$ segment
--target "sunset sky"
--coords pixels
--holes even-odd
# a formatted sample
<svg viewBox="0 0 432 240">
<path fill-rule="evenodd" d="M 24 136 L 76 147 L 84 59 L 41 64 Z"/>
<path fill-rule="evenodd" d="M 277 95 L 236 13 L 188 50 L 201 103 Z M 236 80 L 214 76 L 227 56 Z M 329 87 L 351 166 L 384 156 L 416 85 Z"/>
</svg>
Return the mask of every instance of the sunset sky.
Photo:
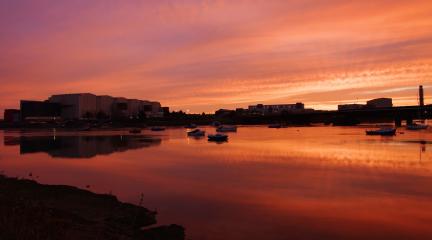
<svg viewBox="0 0 432 240">
<path fill-rule="evenodd" d="M 245 107 L 250 104 L 304 102 L 307 107 L 322 109 L 336 109 L 339 103 L 361 103 L 374 97 L 392 97 L 396 105 L 417 104 L 417 85 L 424 84 L 428 104 L 432 103 L 432 1 L 400 0 L 355 1 L 337 0 L 261 0 L 253 1 L 237 0 L 195 1 L 191 0 L 103 1 L 76 0 L 72 1 L 46 0 L 31 1 L 19 0 L 0 0 L 0 118 L 5 108 L 18 108 L 20 99 L 43 100 L 55 93 L 87 92 L 159 101 L 174 110 L 188 110 L 192 112 L 212 112 L 219 108 Z"/>
</svg>

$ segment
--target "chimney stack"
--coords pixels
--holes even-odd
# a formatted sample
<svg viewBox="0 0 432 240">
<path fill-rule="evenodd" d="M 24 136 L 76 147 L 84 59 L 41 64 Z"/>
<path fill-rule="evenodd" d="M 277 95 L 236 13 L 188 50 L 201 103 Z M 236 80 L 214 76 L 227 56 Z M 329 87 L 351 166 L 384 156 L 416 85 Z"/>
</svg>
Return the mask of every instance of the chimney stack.
<svg viewBox="0 0 432 240">
<path fill-rule="evenodd" d="M 419 106 L 422 107 L 424 106 L 424 96 L 423 87 L 421 84 L 419 87 Z"/>
</svg>

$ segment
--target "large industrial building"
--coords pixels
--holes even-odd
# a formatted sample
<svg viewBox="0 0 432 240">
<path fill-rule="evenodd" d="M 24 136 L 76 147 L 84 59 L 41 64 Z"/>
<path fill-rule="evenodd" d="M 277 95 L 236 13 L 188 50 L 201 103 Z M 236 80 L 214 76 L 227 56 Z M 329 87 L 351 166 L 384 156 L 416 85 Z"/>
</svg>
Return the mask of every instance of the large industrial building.
<svg viewBox="0 0 432 240">
<path fill-rule="evenodd" d="M 385 108 L 389 108 L 393 107 L 392 98 L 378 98 L 376 99 L 368 100 L 366 104 L 344 104 L 338 105 L 338 110 L 341 111 L 359 110 L 366 109 Z"/>
<path fill-rule="evenodd" d="M 97 106 L 96 102 L 97 96 L 87 93 L 81 94 L 71 94 L 55 95 L 51 96 L 48 100 L 49 103 L 53 103 L 61 105 L 62 108 L 61 113 L 61 117 L 64 119 L 72 119 L 91 118 L 95 117 L 97 113 Z"/>
<path fill-rule="evenodd" d="M 20 105 L 21 119 L 24 120 L 28 120 L 45 119 L 49 118 L 50 119 L 56 119 L 60 117 L 61 115 L 62 110 L 62 106 L 60 104 L 48 102 L 49 101 L 36 101 L 22 100 L 21 102 L 20 100 Z"/>
<path fill-rule="evenodd" d="M 369 101 L 367 101 L 367 105 L 365 105 L 369 108 L 389 108 L 393 107 L 392 98 L 376 98 L 378 99 L 373 99 Z"/>
<path fill-rule="evenodd" d="M 103 96 L 99 96 L 89 93 L 79 93 L 75 94 L 66 94 L 54 95 L 45 101 L 21 101 L 20 107 L 22 120 L 31 119 L 44 118 L 55 119 L 59 118 L 68 120 L 69 119 L 99 119 L 122 118 L 127 118 L 131 119 L 135 118 L 152 117 L 163 117 L 164 113 L 160 103 L 135 99 L 130 99 L 119 97 Z"/>
</svg>

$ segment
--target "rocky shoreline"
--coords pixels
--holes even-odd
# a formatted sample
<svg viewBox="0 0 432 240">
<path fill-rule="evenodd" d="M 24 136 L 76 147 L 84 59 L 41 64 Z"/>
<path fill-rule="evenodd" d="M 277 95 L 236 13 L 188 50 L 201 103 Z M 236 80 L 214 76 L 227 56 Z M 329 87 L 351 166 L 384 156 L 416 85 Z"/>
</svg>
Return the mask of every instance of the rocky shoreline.
<svg viewBox="0 0 432 240">
<path fill-rule="evenodd" d="M 183 227 L 175 224 L 164 226 L 150 227 L 156 223 L 156 213 L 143 207 L 127 203 L 120 202 L 115 196 L 107 194 L 98 194 L 71 186 L 59 185 L 44 185 L 32 180 L 12 178 L 0 175 L 0 239 L 7 240 L 11 239 L 54 240 L 60 239 L 65 240 L 71 239 L 92 240 L 101 239 L 144 240 L 183 240 L 185 236 Z"/>
</svg>

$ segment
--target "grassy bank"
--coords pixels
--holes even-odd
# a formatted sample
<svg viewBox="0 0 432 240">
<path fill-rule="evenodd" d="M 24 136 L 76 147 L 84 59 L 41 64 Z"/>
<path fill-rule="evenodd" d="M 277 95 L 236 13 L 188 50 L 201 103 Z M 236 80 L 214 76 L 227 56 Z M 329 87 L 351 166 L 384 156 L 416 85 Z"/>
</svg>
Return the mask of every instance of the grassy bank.
<svg viewBox="0 0 432 240">
<path fill-rule="evenodd" d="M 129 240 L 133 239 L 160 240 L 184 240 L 184 231 L 183 227 L 175 225 L 152 227 L 141 230 L 142 227 L 150 226 L 156 223 L 156 213 L 143 207 L 121 202 L 114 195 L 99 194 L 69 186 L 59 185 L 44 185 L 31 180 L 12 178 L 0 175 L 0 240 L 24 240 L 28 239 L 37 240 L 50 240 L 87 239 L 91 240 L 102 239 L 116 239 Z"/>
</svg>

